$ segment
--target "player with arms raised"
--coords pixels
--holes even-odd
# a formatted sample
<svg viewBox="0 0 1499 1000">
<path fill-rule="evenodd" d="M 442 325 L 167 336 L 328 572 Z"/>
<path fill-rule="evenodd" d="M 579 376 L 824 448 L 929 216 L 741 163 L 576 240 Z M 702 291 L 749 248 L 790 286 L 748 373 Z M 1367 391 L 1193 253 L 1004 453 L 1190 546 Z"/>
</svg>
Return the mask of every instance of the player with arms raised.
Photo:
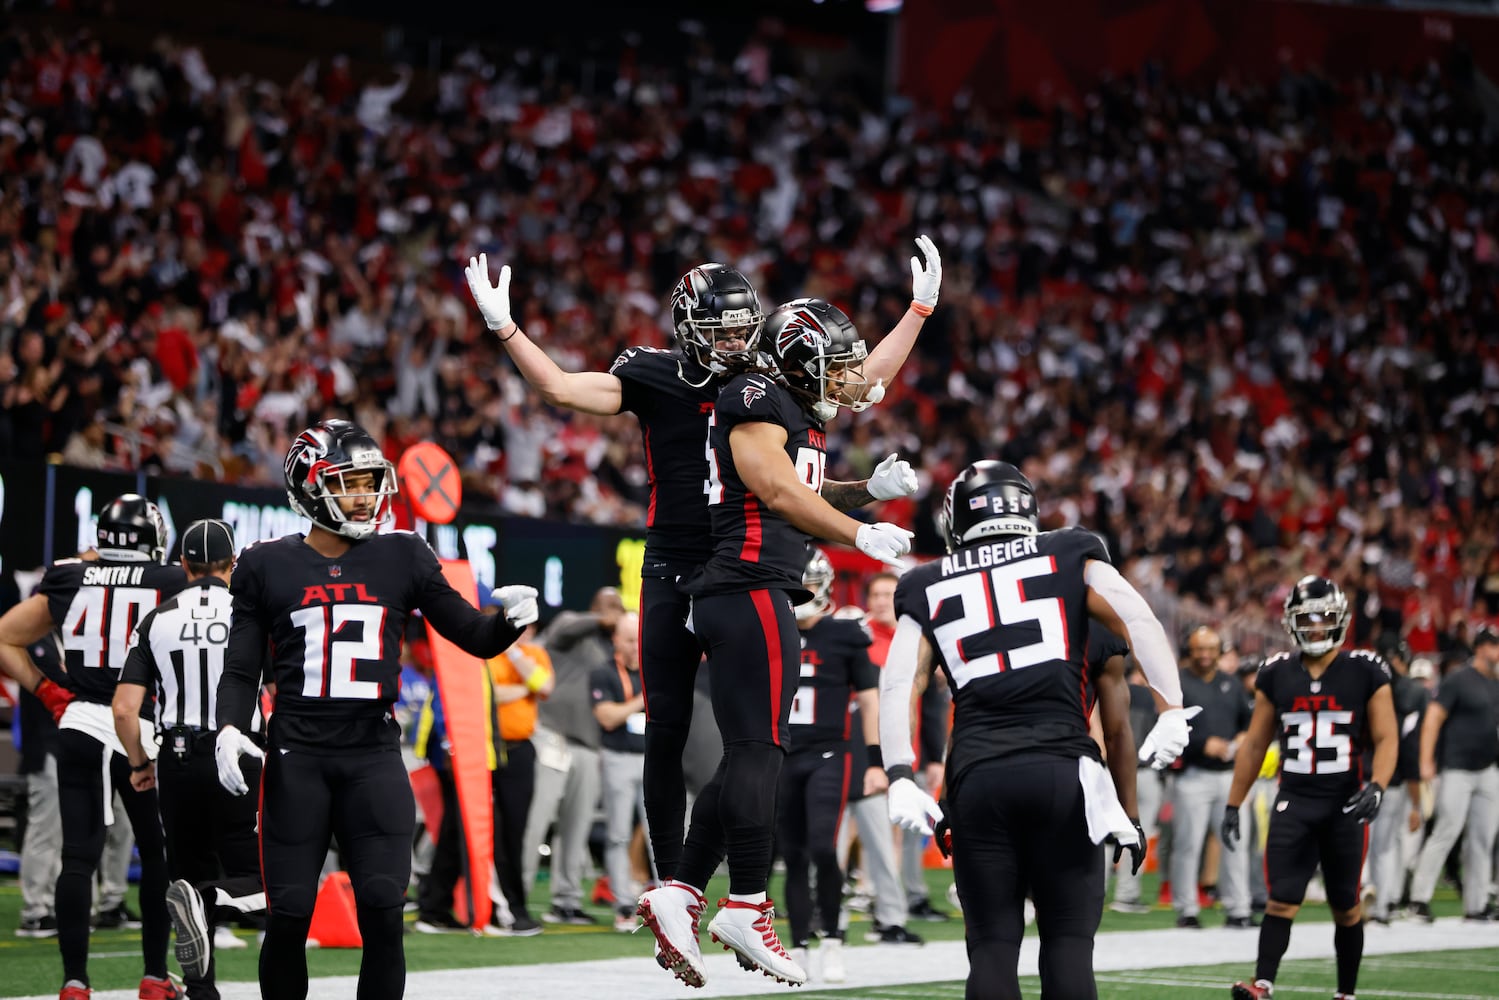
<svg viewBox="0 0 1499 1000">
<path fill-rule="evenodd" d="M 1335 927 L 1337 991 L 1333 1000 L 1353 1000 L 1364 942 L 1359 882 L 1368 841 L 1368 829 L 1397 763 L 1399 738 L 1387 663 L 1370 650 L 1340 650 L 1352 615 L 1345 595 L 1333 581 L 1311 574 L 1298 581 L 1285 600 L 1283 622 L 1299 650 L 1269 658 L 1257 674 L 1254 714 L 1239 752 L 1221 830 L 1222 843 L 1231 850 L 1240 838 L 1239 808 L 1251 788 L 1272 738 L 1279 742 L 1283 761 L 1279 789 L 1271 815 L 1264 855 L 1268 890 L 1266 913 L 1260 931 L 1254 982 L 1233 984 L 1233 1000 L 1260 1000 L 1273 996 L 1273 983 L 1309 881 L 1320 863 Z M 1374 762 L 1366 778 L 1363 760 L 1372 747 Z"/>
<path fill-rule="evenodd" d="M 405 983 L 402 908 L 409 877 L 416 809 L 399 749 L 400 731 L 391 710 L 399 686 L 401 642 L 409 615 L 417 609 L 438 632 L 475 657 L 487 659 L 505 650 L 538 615 L 534 588 L 510 585 L 494 592 L 505 614 L 486 617 L 448 584 L 428 543 L 411 532 L 379 533 L 397 489 L 395 471 L 368 433 L 346 420 L 325 420 L 298 435 L 285 457 L 285 482 L 292 507 L 313 522 L 310 530 L 245 548 L 232 577 L 233 619 L 217 701 L 218 734 L 215 753 L 221 783 L 235 795 L 248 792 L 238 758 L 261 753 L 246 736 L 260 688 L 263 658 L 269 653 L 276 695 L 262 777 L 260 825 L 262 866 L 269 916 L 259 967 L 262 995 L 269 1000 L 302 1000 L 308 993 L 306 942 L 321 871 L 332 836 L 336 836 L 351 880 L 363 944 L 358 994 L 364 1000 L 402 997 Z"/>
<path fill-rule="evenodd" d="M 982 461 L 966 467 L 948 487 L 941 520 L 949 555 L 904 573 L 895 590 L 897 625 L 880 682 L 880 741 L 889 779 L 888 806 L 892 822 L 926 836 L 944 813 L 913 781 L 909 707 L 925 688 L 935 666 L 945 672 L 955 705 L 946 779 L 954 874 L 961 893 L 970 966 L 966 997 L 1019 1000 L 1018 965 L 1027 890 L 1033 896 L 1041 942 L 1040 970 L 1043 1000 L 1094 999 L 1093 942 L 1102 913 L 1105 870 L 1101 843 L 1111 835 L 1119 846 L 1138 846 L 1138 822 L 1121 805 L 1089 734 L 1088 645 L 1090 618 L 1128 642 L 1165 708 L 1139 754 L 1159 768 L 1171 763 L 1187 745 L 1191 711 L 1182 709 L 1179 673 L 1165 632 L 1142 598 L 1112 566 L 1100 538 L 1081 528 L 1039 532 L 1037 499 L 1029 480 L 1008 462 Z"/>
</svg>

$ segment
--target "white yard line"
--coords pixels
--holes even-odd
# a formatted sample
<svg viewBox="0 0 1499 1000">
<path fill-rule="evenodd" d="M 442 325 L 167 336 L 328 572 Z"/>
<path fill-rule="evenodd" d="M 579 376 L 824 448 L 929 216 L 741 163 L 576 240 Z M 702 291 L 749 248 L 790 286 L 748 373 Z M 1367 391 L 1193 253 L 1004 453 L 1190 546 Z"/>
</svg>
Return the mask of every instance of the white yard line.
<svg viewBox="0 0 1499 1000">
<path fill-rule="evenodd" d="M 693 990 L 668 977 L 649 956 L 570 963 L 501 966 L 411 973 L 405 995 L 413 1000 L 492 1000 L 496 995 L 575 1000 L 700 1000 L 778 992 L 785 988 L 764 977 L 743 972 L 732 959 L 705 940 L 708 981 L 706 988 Z M 1218 928 L 1112 932 L 1098 936 L 1094 965 L 1098 973 L 1243 963 L 1246 976 L 1252 972 L 1257 936 L 1253 931 Z M 838 988 L 865 988 L 964 979 L 968 966 L 963 942 L 933 942 L 922 946 L 857 946 L 847 951 L 848 981 Z M 1403 922 L 1389 928 L 1371 927 L 1366 935 L 1365 956 L 1499 947 L 1499 926 L 1445 918 L 1431 925 Z M 1320 921 L 1295 928 L 1287 960 L 1333 957 L 1332 925 Z M 318 1000 L 355 1000 L 355 976 L 315 978 L 310 994 Z M 248 983 L 221 983 L 223 1000 L 257 1000 L 258 986 Z M 1028 936 L 1020 953 L 1021 974 L 1036 974 L 1038 941 Z M 1499 983 L 1490 998 L 1436 993 L 1402 995 L 1420 1000 L 1492 1000 L 1499 997 Z M 1378 975 L 1365 975 L 1361 996 L 1396 996 L 1379 991 Z M 134 991 L 94 992 L 94 1000 L 134 1000 Z M 1137 982 L 1148 985 L 1172 985 L 1141 978 L 1104 976 L 1102 981 Z M 1227 986 L 1196 979 L 1183 980 L 1182 985 Z M 827 985 L 814 980 L 808 988 L 827 989 Z M 26 999 L 54 1000 L 55 994 Z"/>
</svg>

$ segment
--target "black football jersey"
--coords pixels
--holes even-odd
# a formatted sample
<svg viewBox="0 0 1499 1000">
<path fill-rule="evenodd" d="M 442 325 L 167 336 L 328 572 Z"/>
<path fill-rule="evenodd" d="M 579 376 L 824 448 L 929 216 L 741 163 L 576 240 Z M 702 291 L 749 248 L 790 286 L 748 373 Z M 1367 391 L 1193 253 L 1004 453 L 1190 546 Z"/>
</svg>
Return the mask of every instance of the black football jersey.
<svg viewBox="0 0 1499 1000">
<path fill-rule="evenodd" d="M 1348 796 L 1365 781 L 1364 756 L 1372 747 L 1367 718 L 1367 702 L 1380 687 L 1390 683 L 1391 670 L 1382 658 L 1368 650 L 1339 651 L 1320 677 L 1314 681 L 1304 667 L 1300 653 L 1280 653 L 1266 661 L 1256 678 L 1256 689 L 1263 692 L 1277 712 L 1277 730 L 1282 760 L 1280 786 L 1283 793 L 1312 797 Z"/>
<path fill-rule="evenodd" d="M 880 673 L 869 657 L 870 637 L 860 624 L 853 621 L 823 617 L 809 629 L 800 630 L 801 648 L 800 680 L 789 717 L 794 750 L 800 750 L 845 744 L 850 736 L 851 695 L 857 692 L 877 688 Z"/>
<path fill-rule="evenodd" d="M 621 411 L 634 413 L 639 421 L 651 493 L 647 514 L 648 531 L 642 574 L 649 577 L 674 577 L 706 562 L 711 551 L 710 528 L 706 497 L 708 477 L 707 443 L 710 416 L 718 396 L 719 380 L 694 362 L 677 353 L 649 348 L 631 348 L 620 354 L 609 371 L 621 380 L 622 396 Z M 688 378 L 703 385 L 690 385 Z"/>
<path fill-rule="evenodd" d="M 47 598 L 52 620 L 59 630 L 69 687 L 84 701 L 110 705 L 137 624 L 163 600 L 175 594 L 187 584 L 182 568 L 149 562 L 71 559 L 59 560 L 47 569 L 37 591 Z"/>
<path fill-rule="evenodd" d="M 252 544 L 243 551 L 232 574 L 233 617 L 224 671 L 218 694 L 218 722 L 249 730 L 268 642 L 276 697 L 268 731 L 272 746 L 339 751 L 398 747 L 400 732 L 390 710 L 398 691 L 401 644 L 408 616 L 417 609 L 438 632 L 470 654 L 486 659 L 500 654 L 519 634 L 501 614 L 485 616 L 445 581 L 437 558 L 424 540 L 409 532 L 396 531 L 361 540 L 336 559 L 322 556 L 300 534 Z"/>
<path fill-rule="evenodd" d="M 948 781 L 955 784 L 967 767 L 982 760 L 1025 752 L 1099 758 L 1098 748 L 1088 735 L 1089 695 L 1087 665 L 1090 625 L 1083 572 L 1087 559 L 1109 560 L 1101 540 L 1082 529 L 1067 529 L 969 544 L 940 559 L 912 569 L 902 576 L 895 591 L 896 614 L 919 622 L 954 695 L 954 714 Z"/>
<path fill-rule="evenodd" d="M 713 552 L 702 574 L 689 584 L 688 591 L 696 595 L 738 593 L 767 588 L 785 589 L 796 604 L 812 596 L 801 584 L 810 537 L 769 508 L 744 485 L 735 467 L 729 443 L 731 431 L 742 423 L 763 422 L 781 425 L 787 432 L 785 450 L 795 466 L 802 482 L 811 490 L 821 493 L 827 445 L 822 424 L 809 416 L 786 389 L 765 375 L 755 373 L 738 375 L 722 389 L 710 420 L 708 506 L 712 528 Z"/>
</svg>

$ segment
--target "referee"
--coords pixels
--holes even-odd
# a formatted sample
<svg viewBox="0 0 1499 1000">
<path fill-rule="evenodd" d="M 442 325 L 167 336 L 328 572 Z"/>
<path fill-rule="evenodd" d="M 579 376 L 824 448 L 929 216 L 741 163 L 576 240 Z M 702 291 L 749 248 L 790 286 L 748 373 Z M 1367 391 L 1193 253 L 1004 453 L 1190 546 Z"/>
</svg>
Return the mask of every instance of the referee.
<svg viewBox="0 0 1499 1000">
<path fill-rule="evenodd" d="M 228 585 L 236 551 L 231 527 L 220 519 L 195 520 L 181 536 L 181 561 L 189 584 L 145 616 L 137 626 L 113 702 L 116 730 L 130 760 L 132 785 L 143 790 L 157 784 L 172 882 L 167 891 L 167 903 L 177 934 L 177 955 L 191 1000 L 216 1000 L 211 951 L 213 910 L 217 907 L 231 914 L 263 911 L 265 904 L 259 868 L 255 797 L 230 795 L 219 784 L 214 756 L 216 729 L 215 702 L 230 626 L 232 605 Z M 149 689 L 155 701 L 157 730 L 162 741 L 154 769 L 141 742 L 139 717 Z M 247 781 L 258 784 L 258 773 L 246 772 Z M 247 761 L 245 767 L 258 770 L 259 761 Z"/>
</svg>

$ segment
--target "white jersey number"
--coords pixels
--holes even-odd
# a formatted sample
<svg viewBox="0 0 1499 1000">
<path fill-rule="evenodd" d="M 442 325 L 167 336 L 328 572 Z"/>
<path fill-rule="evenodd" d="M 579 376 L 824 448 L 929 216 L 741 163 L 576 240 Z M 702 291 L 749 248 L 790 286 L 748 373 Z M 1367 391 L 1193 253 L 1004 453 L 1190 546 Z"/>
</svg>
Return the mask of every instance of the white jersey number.
<svg viewBox="0 0 1499 1000">
<path fill-rule="evenodd" d="M 294 611 L 290 617 L 291 623 L 304 631 L 303 698 L 325 697 L 345 699 L 374 700 L 381 696 L 380 683 L 355 680 L 356 663 L 361 660 L 378 661 L 382 656 L 383 628 L 386 609 L 378 605 L 358 604 L 339 604 L 328 606 L 312 606 Z M 346 627 L 355 624 L 362 625 L 361 639 L 342 638 L 341 634 Z"/>
<path fill-rule="evenodd" d="M 935 618 L 942 603 L 955 599 L 961 601 L 962 615 L 935 628 L 933 634 L 956 684 L 960 688 L 975 678 L 1069 657 L 1064 611 L 1060 598 L 1026 599 L 1023 593 L 1023 580 L 1050 575 L 1056 570 L 1053 557 L 1040 556 L 996 567 L 987 573 L 967 573 L 941 580 L 927 588 L 929 614 Z M 1000 625 L 1010 626 L 1035 621 L 1042 635 L 1038 641 L 1007 650 L 979 655 L 970 659 L 964 650 L 964 644 Z"/>
</svg>

